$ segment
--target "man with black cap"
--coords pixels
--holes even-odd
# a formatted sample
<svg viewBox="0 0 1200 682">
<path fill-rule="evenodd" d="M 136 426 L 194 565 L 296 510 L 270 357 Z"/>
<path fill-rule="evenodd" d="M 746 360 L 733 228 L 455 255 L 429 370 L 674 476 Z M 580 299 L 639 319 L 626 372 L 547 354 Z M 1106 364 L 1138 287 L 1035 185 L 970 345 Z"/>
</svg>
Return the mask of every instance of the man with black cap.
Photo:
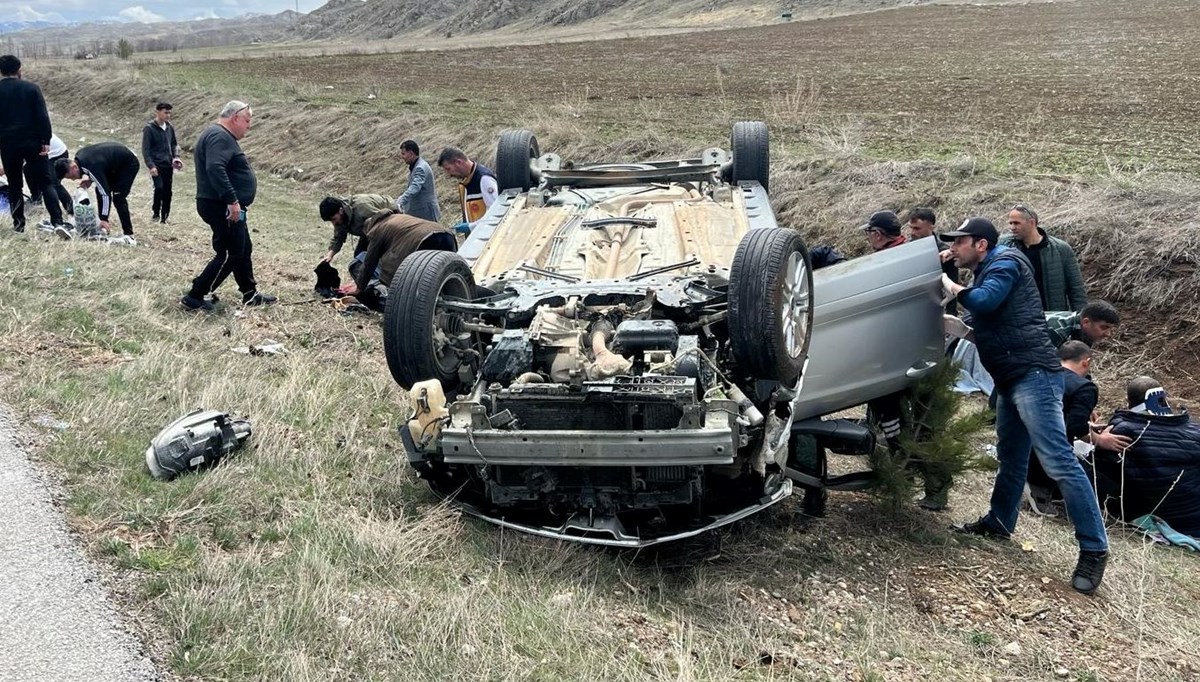
<svg viewBox="0 0 1200 682">
<path fill-rule="evenodd" d="M 152 204 L 152 221 L 166 224 L 170 213 L 173 190 L 173 173 L 183 168 L 175 131 L 170 121 L 173 106 L 167 102 L 159 102 L 156 106 L 155 117 L 146 123 L 143 129 L 142 140 L 142 156 L 152 181 L 154 189 Z"/>
<path fill-rule="evenodd" d="M 904 402 L 908 396 L 906 390 L 878 398 L 869 402 L 867 406 L 871 416 L 878 424 L 885 437 L 890 455 L 898 462 L 906 458 L 901 443 Z M 904 244 L 908 240 L 901 234 L 901 223 L 896 213 L 884 210 L 873 213 L 860 229 L 864 232 L 871 248 L 876 252 Z M 922 470 L 924 482 L 924 496 L 918 503 L 921 508 L 932 511 L 942 511 L 947 505 L 950 482 L 947 476 L 931 467 L 925 467 L 915 462 L 909 462 L 910 466 Z"/>
<path fill-rule="evenodd" d="M 891 211 L 878 211 L 871 215 L 866 224 L 860 226 L 866 237 L 873 251 L 879 251 L 905 243 L 906 239 L 901 233 L 901 224 L 897 215 Z"/>
<path fill-rule="evenodd" d="M 974 281 L 968 288 L 943 276 L 943 287 L 964 308 L 972 326 L 980 359 L 995 381 L 998 467 L 989 512 L 975 522 L 954 526 L 956 532 L 1007 540 L 1015 528 L 1028 471 L 1030 448 L 1034 449 L 1045 470 L 1061 489 L 1069 516 L 1074 526 L 1081 550 L 1071 583 L 1075 590 L 1091 595 L 1100 586 L 1108 556 L 1108 539 L 1093 489 L 1067 438 L 1063 414 L 1064 379 L 1062 366 L 1050 341 L 1039 294 L 1030 262 L 1018 249 L 998 245 L 999 234 L 992 222 L 980 217 L 967 219 L 958 229 L 940 236 L 950 243 L 956 265 L 974 270 Z"/>
</svg>

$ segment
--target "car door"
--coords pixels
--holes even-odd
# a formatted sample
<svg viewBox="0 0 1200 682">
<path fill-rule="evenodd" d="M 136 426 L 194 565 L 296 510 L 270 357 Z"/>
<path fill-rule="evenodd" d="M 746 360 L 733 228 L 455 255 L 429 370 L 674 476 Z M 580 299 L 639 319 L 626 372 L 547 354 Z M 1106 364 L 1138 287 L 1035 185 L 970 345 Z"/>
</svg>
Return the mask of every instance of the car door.
<svg viewBox="0 0 1200 682">
<path fill-rule="evenodd" d="M 936 242 L 932 236 L 818 270 L 814 273 L 814 324 L 809 358 L 795 418 L 799 420 L 834 413 L 905 388 L 936 367 L 944 355 L 944 342 L 940 282 L 941 270 Z"/>
</svg>

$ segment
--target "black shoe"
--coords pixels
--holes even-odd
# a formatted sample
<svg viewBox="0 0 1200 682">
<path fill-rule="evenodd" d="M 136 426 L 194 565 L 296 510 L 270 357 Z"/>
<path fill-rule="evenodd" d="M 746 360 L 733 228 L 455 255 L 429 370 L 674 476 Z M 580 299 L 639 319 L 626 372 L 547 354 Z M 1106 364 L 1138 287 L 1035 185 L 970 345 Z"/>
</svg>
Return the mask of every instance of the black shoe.
<svg viewBox="0 0 1200 682">
<path fill-rule="evenodd" d="M 25 233 L 25 223 L 20 224 L 14 224 L 12 230 L 16 233 Z"/>
<path fill-rule="evenodd" d="M 274 303 L 277 301 L 277 297 L 268 294 L 264 294 L 256 291 L 246 295 L 243 295 L 243 305 L 248 306 L 255 306 L 266 305 Z"/>
<path fill-rule="evenodd" d="M 197 310 L 206 312 L 210 312 L 214 310 L 213 304 L 205 300 L 196 298 L 190 295 L 186 295 L 180 299 L 181 305 L 190 310 Z"/>
<path fill-rule="evenodd" d="M 1000 540 L 1006 541 L 1010 539 L 1010 534 L 996 529 L 987 521 L 987 517 L 982 517 L 975 522 L 951 525 L 951 530 L 957 533 L 977 536 L 989 539 Z"/>
<path fill-rule="evenodd" d="M 932 492 L 926 491 L 922 499 L 918 502 L 918 506 L 923 509 L 929 511 L 944 511 L 948 505 L 948 494 L 946 491 Z"/>
<path fill-rule="evenodd" d="M 1108 558 L 1108 552 L 1095 552 L 1081 551 L 1071 581 L 1072 587 L 1081 593 L 1090 595 L 1098 589 L 1102 581 Z"/>
<path fill-rule="evenodd" d="M 157 213 L 153 213 L 152 216 L 152 222 L 158 222 L 160 219 L 160 215 Z"/>
</svg>

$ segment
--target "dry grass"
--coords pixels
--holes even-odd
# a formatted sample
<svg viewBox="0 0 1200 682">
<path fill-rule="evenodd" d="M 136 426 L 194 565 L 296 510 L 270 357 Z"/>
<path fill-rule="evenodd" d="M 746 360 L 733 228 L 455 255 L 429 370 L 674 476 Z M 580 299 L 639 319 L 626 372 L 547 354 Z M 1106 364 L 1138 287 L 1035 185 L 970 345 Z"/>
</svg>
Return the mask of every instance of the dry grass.
<svg viewBox="0 0 1200 682">
<path fill-rule="evenodd" d="M 433 679 L 766 680 L 1064 679 L 1087 680 L 1195 680 L 1196 558 L 1155 548 L 1114 529 L 1115 557 L 1100 597 L 1080 598 L 1063 583 L 1076 551 L 1069 526 L 1025 516 L 1013 547 L 961 542 L 945 533 L 948 517 L 905 511 L 895 516 L 861 495 L 834 495 L 829 518 L 806 527 L 795 524 L 790 503 L 730 531 L 716 559 L 658 558 L 582 549 L 500 531 L 466 519 L 433 500 L 407 469 L 394 428 L 405 415 L 404 397 L 388 378 L 375 318 L 343 317 L 308 301 L 312 268 L 328 237 L 314 209 L 323 189 L 399 190 L 391 147 L 416 130 L 428 150 L 455 142 L 490 162 L 496 129 L 532 125 L 546 150 L 577 158 L 644 158 L 695 152 L 720 140 L 691 143 L 667 132 L 680 101 L 646 99 L 633 105 L 665 122 L 647 125 L 633 116 L 616 132 L 587 95 L 501 121 L 472 119 L 468 110 L 441 118 L 400 108 L 383 116 L 298 82 L 294 90 L 256 98 L 256 125 L 246 143 L 256 166 L 291 179 L 266 178 L 252 214 L 259 280 L 290 305 L 205 316 L 185 315 L 174 303 L 208 254 L 208 232 L 190 209 L 191 169 L 177 181 L 176 225 L 147 227 L 148 183 L 140 177 L 133 201 L 141 246 L 131 250 L 0 235 L 0 386 L 19 412 L 67 420 L 68 430 L 45 432 L 38 453 L 66 484 L 68 513 L 95 556 L 115 570 L 113 583 L 159 661 L 180 677 L 211 679 Z M 859 122 L 820 127 L 805 118 L 807 96 L 800 86 L 777 104 L 777 116 L 796 119 L 774 158 L 773 190 L 781 218 L 815 243 L 833 243 L 853 254 L 866 250 L 853 226 L 874 209 L 933 205 L 948 223 L 975 212 L 997 217 L 1008 203 L 1028 201 L 1083 252 L 1091 292 L 1115 299 L 1130 321 L 1113 347 L 1128 358 L 1099 363 L 1104 387 L 1112 391 L 1128 366 L 1164 373 L 1170 389 L 1181 371 L 1195 371 L 1196 331 L 1189 326 L 1151 345 L 1139 320 L 1180 324 L 1158 309 L 1177 305 L 1197 289 L 1195 227 L 1185 227 L 1200 194 L 1195 182 L 1115 166 L 1107 175 L 1080 179 L 1018 174 L 996 162 L 1011 153 L 997 142 L 990 159 L 963 155 L 947 161 L 876 160 L 861 155 Z M 58 117 L 82 126 L 63 139 L 116 137 L 132 143 L 142 123 L 124 114 L 169 93 L 186 141 L 231 93 L 207 83 L 179 83 L 69 69 L 41 78 Z M 217 470 L 163 485 L 143 472 L 142 450 L 161 424 L 198 405 L 250 416 L 256 430 L 249 447 Z M 989 478 L 972 473 L 952 493 L 953 519 L 968 518 L 985 506 Z M 248 357 L 227 350 L 270 338 L 286 344 L 285 357 Z M 736 103 L 725 102 L 719 116 L 739 117 Z M 438 179 L 450 215 L 450 184 Z"/>
</svg>

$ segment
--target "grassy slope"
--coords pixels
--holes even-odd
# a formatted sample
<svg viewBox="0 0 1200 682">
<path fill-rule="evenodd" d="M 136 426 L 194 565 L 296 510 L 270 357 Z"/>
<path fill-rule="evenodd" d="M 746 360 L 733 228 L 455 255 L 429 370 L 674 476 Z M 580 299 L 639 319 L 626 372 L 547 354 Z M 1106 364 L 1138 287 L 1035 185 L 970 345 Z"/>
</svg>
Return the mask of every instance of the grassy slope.
<svg viewBox="0 0 1200 682">
<path fill-rule="evenodd" d="M 123 249 L 0 236 L 0 296 L 4 309 L 0 385 L 22 414 L 63 418 L 71 427 L 50 433 L 38 453 L 65 479 L 69 514 L 94 553 L 116 569 L 117 584 L 158 658 L 180 675 L 217 679 L 914 679 L 1051 678 L 1061 668 L 1074 679 L 1188 679 L 1198 671 L 1175 666 L 1193 646 L 1195 558 L 1150 548 L 1121 535 L 1102 599 L 1083 599 L 1061 584 L 1074 554 L 1069 527 L 1026 517 L 1018 535 L 1032 550 L 957 543 L 943 531 L 946 518 L 907 512 L 895 518 L 858 495 L 835 496 L 830 518 L 806 530 L 794 526 L 789 505 L 742 526 L 727 538 L 720 558 L 673 569 L 644 557 L 584 550 L 506 533 L 469 521 L 433 502 L 405 468 L 392 428 L 404 415 L 404 399 L 388 378 L 374 320 L 340 317 L 307 301 L 311 268 L 327 235 L 315 218 L 315 180 L 338 186 L 355 177 L 371 189 L 397 186 L 390 170 L 359 160 L 411 129 L 488 148 L 496 122 L 443 121 L 402 113 L 349 137 L 355 104 L 295 109 L 295 92 L 265 95 L 248 145 L 256 162 L 306 180 L 267 179 L 253 213 L 259 280 L 294 305 L 196 318 L 173 303 L 207 256 L 207 231 L 190 210 L 191 172 L 179 179 L 175 226 L 145 227 L 149 183 L 140 177 L 134 197 L 141 248 Z M 862 158 L 852 128 L 792 137 L 783 148 L 817 150 L 814 159 L 777 155 L 775 188 L 782 215 L 815 239 L 860 247 L 836 226 L 881 204 L 903 206 L 932 197 L 951 216 L 1031 195 L 1069 221 L 1091 259 L 1143 263 L 1157 257 L 1151 234 L 1185 214 L 1197 191 L 1190 183 L 1116 175 L 1066 183 L 1000 173 L 987 159 L 900 163 Z M 107 117 L 169 92 L 180 111 L 187 140 L 221 96 L 219 80 L 203 85 L 135 72 L 98 90 L 83 74 L 46 74 L 47 93 L 81 127 L 66 138 L 115 136 L 131 142 L 139 124 Z M 141 451 L 160 425 L 198 405 L 249 415 L 257 429 L 249 449 L 218 470 L 166 484 L 153 483 L 142 472 Z M 692 149 L 654 126 L 626 134 L 591 119 L 585 99 L 552 105 L 559 114 L 580 106 L 582 115 L 549 131 L 555 147 L 598 155 L 592 139 L 615 140 L 614 156 Z M 954 517 L 967 517 L 985 504 L 987 477 L 976 474 L 953 493 Z M 287 345 L 288 356 L 258 358 L 229 353 L 228 348 L 271 338 Z M 1093 288 L 1119 293 L 1120 270 L 1093 279 Z M 1138 360 L 1167 369 L 1173 361 L 1138 348 Z"/>
</svg>

